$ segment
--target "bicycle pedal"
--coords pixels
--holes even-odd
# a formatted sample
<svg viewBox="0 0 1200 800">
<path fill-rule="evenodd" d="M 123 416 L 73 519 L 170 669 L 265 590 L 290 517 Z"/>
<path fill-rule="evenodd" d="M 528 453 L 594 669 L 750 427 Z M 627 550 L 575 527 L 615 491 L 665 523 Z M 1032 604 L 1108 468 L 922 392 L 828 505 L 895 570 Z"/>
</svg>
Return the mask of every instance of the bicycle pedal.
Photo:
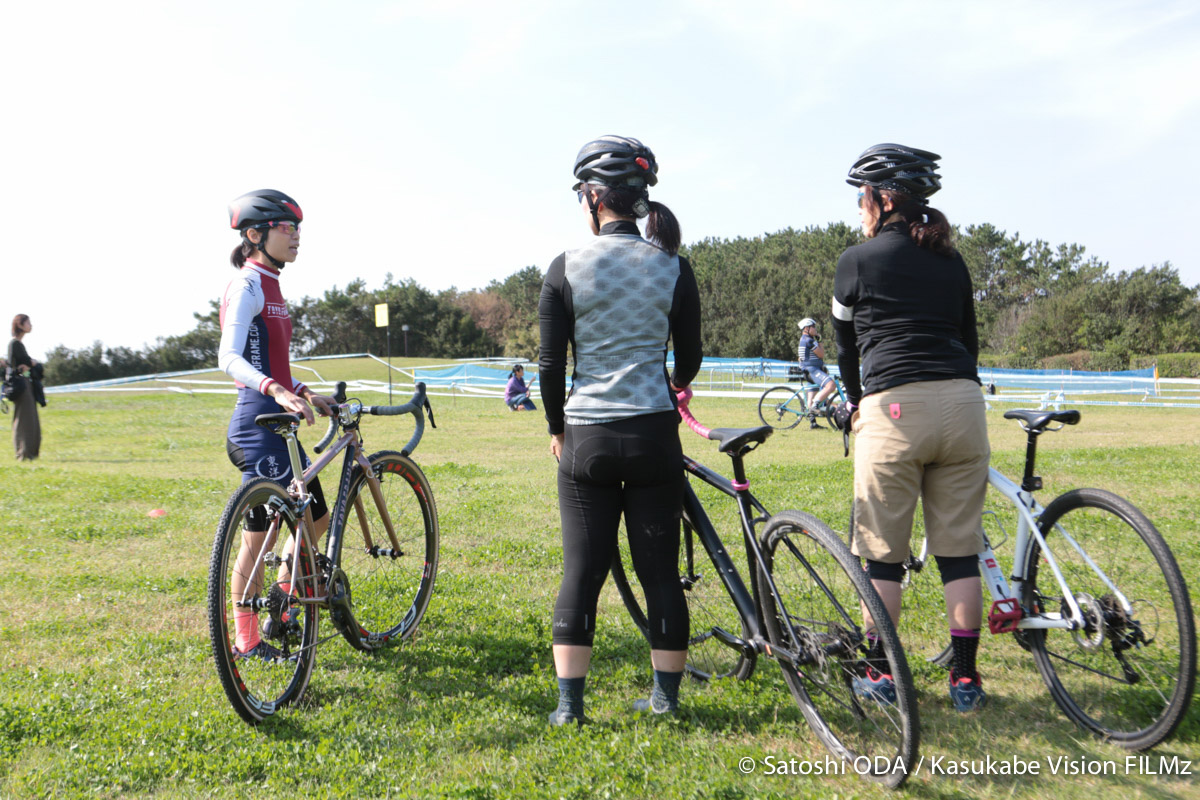
<svg viewBox="0 0 1200 800">
<path fill-rule="evenodd" d="M 1018 623 L 1024 616 L 1024 612 L 1015 598 L 1006 598 L 1006 599 L 994 601 L 988 615 L 989 631 L 993 634 L 1002 634 L 1016 631 Z"/>
</svg>

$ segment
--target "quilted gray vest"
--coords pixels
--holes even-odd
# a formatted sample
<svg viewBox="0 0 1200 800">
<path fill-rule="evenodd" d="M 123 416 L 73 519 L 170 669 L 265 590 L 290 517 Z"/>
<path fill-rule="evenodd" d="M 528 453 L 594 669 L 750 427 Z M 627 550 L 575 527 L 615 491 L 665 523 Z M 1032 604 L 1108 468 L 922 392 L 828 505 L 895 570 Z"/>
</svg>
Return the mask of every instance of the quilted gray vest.
<svg viewBox="0 0 1200 800">
<path fill-rule="evenodd" d="M 664 362 L 670 330 L 669 316 L 680 272 L 679 260 L 638 236 L 630 234 L 612 234 L 597 237 L 586 247 L 565 252 L 565 279 L 570 286 L 574 317 L 574 373 L 572 389 L 564 410 L 567 424 L 593 424 L 675 409 Z"/>
</svg>

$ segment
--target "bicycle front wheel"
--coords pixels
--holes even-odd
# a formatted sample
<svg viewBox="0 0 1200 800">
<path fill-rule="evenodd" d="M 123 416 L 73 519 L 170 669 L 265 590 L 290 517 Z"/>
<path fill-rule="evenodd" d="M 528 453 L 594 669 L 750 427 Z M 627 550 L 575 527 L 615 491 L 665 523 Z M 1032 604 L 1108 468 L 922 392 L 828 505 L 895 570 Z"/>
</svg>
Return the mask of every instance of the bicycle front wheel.
<svg viewBox="0 0 1200 800">
<path fill-rule="evenodd" d="M 776 386 L 765 391 L 760 398 L 758 405 L 758 414 L 763 423 L 777 430 L 789 430 L 799 424 L 805 417 L 807 406 L 804 392 L 785 386 Z"/>
<path fill-rule="evenodd" d="M 763 532 L 763 551 L 770 578 L 759 570 L 760 592 L 764 621 L 789 690 L 813 731 L 831 752 L 849 762 L 858 774 L 893 788 L 902 784 L 914 768 L 918 750 L 919 726 L 914 686 L 901 643 L 881 601 L 860 564 L 837 534 L 813 516 L 795 511 L 784 511 L 770 517 Z M 894 686 L 895 698 L 857 696 L 854 679 L 864 676 L 870 636 L 876 637 L 882 644 Z M 861 614 L 864 606 L 875 622 L 872 630 L 864 628 Z"/>
<path fill-rule="evenodd" d="M 433 593 L 439 554 L 439 527 L 433 492 L 427 478 L 412 459 L 395 451 L 380 451 L 369 457 L 373 474 L 380 484 L 380 499 L 390 521 L 400 549 L 395 548 L 366 474 L 358 468 L 350 480 L 342 535 L 335 540 L 338 551 L 329 556 L 347 578 L 356 630 L 350 632 L 355 647 L 371 651 L 412 637 L 426 610 Z"/>
<path fill-rule="evenodd" d="M 1108 491 L 1078 488 L 1057 498 L 1042 513 L 1038 526 L 1086 622 L 1083 630 L 1025 630 L 1020 636 L 1030 645 L 1038 669 L 1057 704 L 1071 720 L 1095 734 L 1131 750 L 1148 749 L 1171 735 L 1185 716 L 1195 684 L 1197 642 L 1188 590 L 1172 553 L 1153 524 L 1133 505 Z M 1022 590 L 1022 604 L 1028 609 L 1055 615 L 1070 613 L 1062 591 L 1037 541 L 1031 538 L 1027 559 L 1027 578 Z"/>
<path fill-rule="evenodd" d="M 746 679 L 753 671 L 756 662 L 741 651 L 723 643 L 713 632 L 717 629 L 728 631 L 745 640 L 747 633 L 737 609 L 720 579 L 715 566 L 708 556 L 695 529 L 685 515 L 679 555 L 679 573 L 688 609 L 690 629 L 686 670 L 693 678 L 703 681 L 722 678 Z M 627 539 L 621 538 L 611 570 L 614 583 L 636 627 L 649 641 L 649 627 L 644 599 L 640 586 L 630 581 L 633 570 Z"/>
<path fill-rule="evenodd" d="M 274 713 L 276 709 L 299 698 L 307 686 L 315 660 L 318 625 L 317 606 L 299 603 L 299 599 L 320 594 L 313 555 L 308 546 L 301 546 L 297 555 L 297 523 L 290 496 L 271 479 L 259 479 L 243 484 L 230 499 L 219 522 L 211 557 L 207 597 L 210 635 L 218 676 L 234 709 L 246 722 L 257 723 Z M 267 531 L 258 533 L 244 531 L 246 516 L 261 507 Z"/>
</svg>

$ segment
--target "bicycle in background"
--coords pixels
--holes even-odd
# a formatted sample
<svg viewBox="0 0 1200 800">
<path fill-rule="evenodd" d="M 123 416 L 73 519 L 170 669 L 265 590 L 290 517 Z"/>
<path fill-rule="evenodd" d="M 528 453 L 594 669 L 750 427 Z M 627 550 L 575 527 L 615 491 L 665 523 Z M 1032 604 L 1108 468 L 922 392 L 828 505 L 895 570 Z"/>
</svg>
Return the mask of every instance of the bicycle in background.
<svg viewBox="0 0 1200 800">
<path fill-rule="evenodd" d="M 223 687 L 236 712 L 249 723 L 258 723 L 303 695 L 311 675 L 318 646 L 333 637 L 319 635 L 319 609 L 328 609 L 335 630 L 357 649 L 368 653 L 412 637 L 431 599 L 438 564 L 439 524 L 432 489 L 425 475 L 410 456 L 424 435 L 424 409 L 435 423 L 421 382 L 409 402 L 398 406 L 367 406 L 345 398 L 345 383 L 337 384 L 337 406 L 324 438 L 313 449 L 320 457 L 303 471 L 297 438 L 301 417 L 293 413 L 260 414 L 255 422 L 286 438 L 293 479 L 287 490 L 267 477 L 245 483 L 230 497 L 219 523 L 212 551 L 208 587 L 209 625 L 215 663 Z M 414 435 L 402 451 L 381 451 L 366 457 L 359 425 L 363 415 L 391 416 L 411 413 L 415 419 Z M 344 450 L 342 468 L 324 549 L 318 543 L 306 485 Z M 254 612 L 264 639 L 278 655 L 267 659 L 235 654 L 235 614 Z M 257 536 L 244 531 L 243 518 L 259 507 L 266 508 L 267 532 Z M 333 443 L 340 426 L 343 434 Z"/>
<path fill-rule="evenodd" d="M 840 377 L 833 376 L 836 389 L 826 400 L 814 407 L 809 404 L 809 396 L 820 389 L 811 379 L 807 370 L 800 368 L 799 373 L 801 380 L 799 385 L 780 385 L 769 388 L 760 397 L 758 404 L 758 414 L 763 423 L 777 430 L 790 430 L 807 418 L 812 428 L 817 428 L 819 420 L 831 428 L 836 429 L 832 416 L 834 409 L 846 400 L 845 390 Z"/>
</svg>

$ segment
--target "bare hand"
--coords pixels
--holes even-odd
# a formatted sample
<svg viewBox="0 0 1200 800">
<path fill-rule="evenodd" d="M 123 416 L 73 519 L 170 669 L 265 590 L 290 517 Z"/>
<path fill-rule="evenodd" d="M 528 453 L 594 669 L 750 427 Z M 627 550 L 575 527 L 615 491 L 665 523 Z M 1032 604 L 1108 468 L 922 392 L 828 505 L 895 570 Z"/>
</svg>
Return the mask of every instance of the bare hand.
<svg viewBox="0 0 1200 800">
<path fill-rule="evenodd" d="M 314 413 L 306 401 L 284 388 L 279 384 L 274 384 L 271 389 L 272 396 L 285 411 L 300 414 L 310 427 L 314 421 Z"/>
<path fill-rule="evenodd" d="M 551 436 L 550 449 L 551 454 L 557 461 L 561 461 L 561 456 L 564 448 L 565 438 L 565 434 L 557 434 Z"/>
<path fill-rule="evenodd" d="M 316 409 L 319 415 L 325 417 L 333 415 L 336 404 L 335 398 L 310 393 L 307 399 Z"/>
</svg>

